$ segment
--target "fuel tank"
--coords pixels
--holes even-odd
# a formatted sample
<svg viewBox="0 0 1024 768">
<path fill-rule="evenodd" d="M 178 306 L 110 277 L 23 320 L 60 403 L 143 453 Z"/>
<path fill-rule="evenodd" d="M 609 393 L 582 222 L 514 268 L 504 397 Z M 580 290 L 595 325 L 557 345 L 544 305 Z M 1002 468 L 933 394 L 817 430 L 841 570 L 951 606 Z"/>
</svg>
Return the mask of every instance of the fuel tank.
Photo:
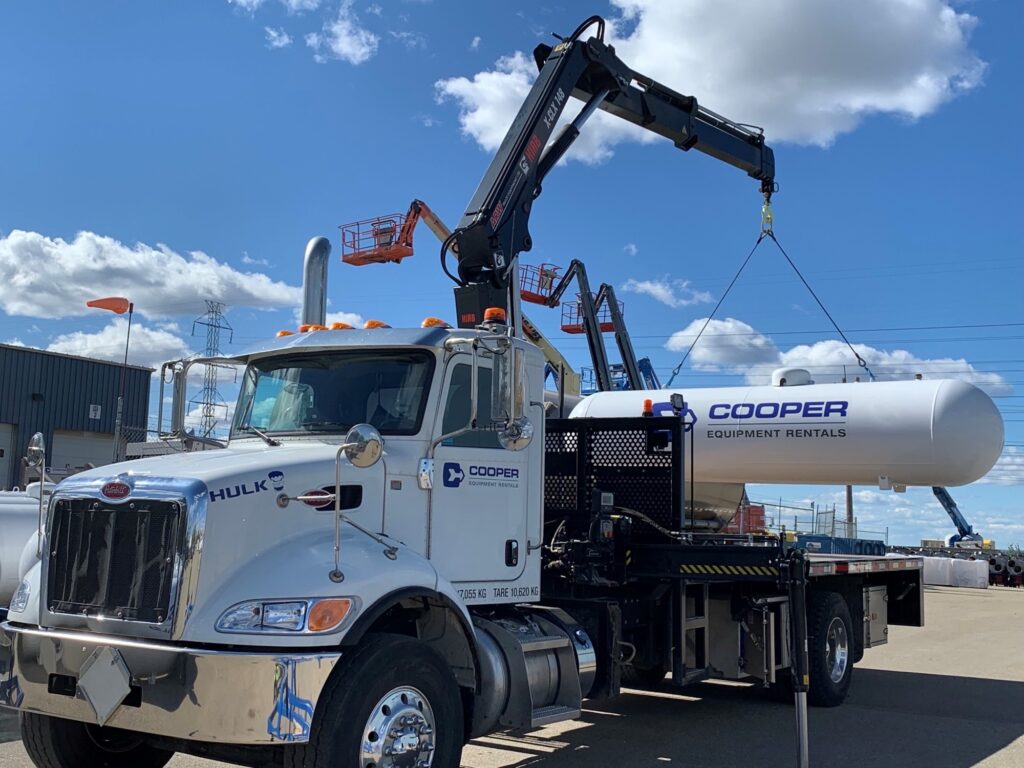
<svg viewBox="0 0 1024 768">
<path fill-rule="evenodd" d="M 698 483 L 761 483 L 896 486 L 958 486 L 976 481 L 991 469 L 1003 449 L 1004 427 L 1000 413 L 987 393 L 961 380 L 916 380 L 912 381 L 679 389 L 596 393 L 584 399 L 572 411 L 569 418 L 641 416 L 645 399 L 652 400 L 654 415 L 672 415 L 670 396 L 678 392 L 686 399 L 688 431 L 693 430 L 693 480 Z M 789 377 L 790 381 L 808 380 L 805 370 Z"/>
</svg>

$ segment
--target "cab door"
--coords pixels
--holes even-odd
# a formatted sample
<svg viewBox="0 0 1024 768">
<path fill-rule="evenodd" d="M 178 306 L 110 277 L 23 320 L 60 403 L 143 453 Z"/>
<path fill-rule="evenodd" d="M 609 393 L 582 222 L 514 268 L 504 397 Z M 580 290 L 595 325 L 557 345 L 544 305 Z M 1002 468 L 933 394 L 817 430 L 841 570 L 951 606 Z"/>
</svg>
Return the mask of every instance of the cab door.
<svg viewBox="0 0 1024 768">
<path fill-rule="evenodd" d="M 445 439 L 435 450 L 431 516 L 430 557 L 441 574 L 452 582 L 514 581 L 524 570 L 527 552 L 527 452 L 506 451 L 500 447 L 496 431 L 487 429 L 491 424 L 490 404 L 491 372 L 489 359 L 480 359 L 478 363 L 478 425 L 485 428 Z M 450 358 L 445 374 L 442 406 L 434 428 L 435 437 L 453 432 L 468 423 L 471 410 L 472 358 L 466 353 Z"/>
</svg>

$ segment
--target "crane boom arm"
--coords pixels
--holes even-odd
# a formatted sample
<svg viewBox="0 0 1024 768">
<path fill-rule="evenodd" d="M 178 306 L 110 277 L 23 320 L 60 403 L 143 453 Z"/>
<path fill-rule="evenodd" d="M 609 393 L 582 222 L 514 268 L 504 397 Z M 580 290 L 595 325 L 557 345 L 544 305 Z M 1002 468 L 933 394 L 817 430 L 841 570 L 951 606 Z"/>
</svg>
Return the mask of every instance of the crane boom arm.
<svg viewBox="0 0 1024 768">
<path fill-rule="evenodd" d="M 552 48 L 542 44 L 533 51 L 540 72 L 454 232 L 458 250 L 458 278 L 463 285 L 488 282 L 499 289 L 508 285 L 510 268 L 518 254 L 533 247 L 528 228 L 530 210 L 545 177 L 576 139 L 583 124 L 597 107 L 669 139 L 681 150 L 696 149 L 734 166 L 761 181 L 762 191 L 770 195 L 774 186 L 774 158 L 761 133 L 702 108 L 694 97 L 683 95 L 627 67 L 603 40 L 604 21 L 596 16 L 586 21 L 568 38 Z M 543 151 L 571 95 L 586 102 L 581 111 L 548 148 Z M 598 36 L 582 41 L 581 34 L 596 22 Z"/>
</svg>

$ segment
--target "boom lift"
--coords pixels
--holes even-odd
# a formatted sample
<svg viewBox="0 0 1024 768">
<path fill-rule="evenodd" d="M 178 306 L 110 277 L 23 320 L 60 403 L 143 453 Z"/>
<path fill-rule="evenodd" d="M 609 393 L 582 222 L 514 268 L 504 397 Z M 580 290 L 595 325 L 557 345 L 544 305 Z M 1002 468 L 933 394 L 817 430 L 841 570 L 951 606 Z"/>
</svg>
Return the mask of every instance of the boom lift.
<svg viewBox="0 0 1024 768">
<path fill-rule="evenodd" d="M 630 389 L 642 389 L 644 385 L 632 346 L 613 287 L 606 283 L 601 285 L 596 294 L 592 293 L 585 265 L 579 259 L 574 259 L 567 270 L 550 289 L 526 294 L 523 298 L 552 307 L 558 306 L 570 285 L 575 281 L 578 288 L 577 303 L 564 305 L 562 330 L 571 333 L 585 333 L 599 391 L 609 391 L 615 388 L 602 334 L 606 331 L 613 331 Z"/>
<path fill-rule="evenodd" d="M 452 232 L 425 202 L 414 198 L 406 214 L 390 214 L 360 221 L 341 226 L 342 262 L 358 266 L 376 263 L 396 263 L 414 254 L 414 233 L 417 225 L 421 219 L 442 243 L 449 242 Z M 523 331 L 528 339 L 541 349 L 557 381 L 561 391 L 569 395 L 580 395 L 580 377 L 567 360 L 536 326 L 524 316 L 522 320 Z"/>
<path fill-rule="evenodd" d="M 374 263 L 398 262 L 413 254 L 413 237 L 416 226 L 421 219 L 442 243 L 451 235 L 450 231 L 437 215 L 422 200 L 414 199 L 406 214 L 391 214 L 342 226 L 342 262 L 359 266 Z"/>
<path fill-rule="evenodd" d="M 981 548 L 984 542 L 984 537 L 974 532 L 972 528 L 945 487 L 933 486 L 932 491 L 949 516 L 958 532 L 948 538 L 948 546 L 955 547 L 968 547 Z"/>
</svg>

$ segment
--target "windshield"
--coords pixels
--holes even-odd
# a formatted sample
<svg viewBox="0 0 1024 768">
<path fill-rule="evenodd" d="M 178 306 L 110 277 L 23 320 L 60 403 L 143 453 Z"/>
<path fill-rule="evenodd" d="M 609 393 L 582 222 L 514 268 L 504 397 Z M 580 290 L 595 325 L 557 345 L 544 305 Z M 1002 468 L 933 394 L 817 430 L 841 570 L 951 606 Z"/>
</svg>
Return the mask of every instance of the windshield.
<svg viewBox="0 0 1024 768">
<path fill-rule="evenodd" d="M 411 435 L 419 432 L 434 364 L 434 355 L 422 350 L 371 351 L 360 350 L 286 356 L 254 361 L 246 370 L 232 430 L 232 437 L 259 432 L 268 434 L 341 433 L 360 423 L 370 423 L 385 435 Z"/>
</svg>

